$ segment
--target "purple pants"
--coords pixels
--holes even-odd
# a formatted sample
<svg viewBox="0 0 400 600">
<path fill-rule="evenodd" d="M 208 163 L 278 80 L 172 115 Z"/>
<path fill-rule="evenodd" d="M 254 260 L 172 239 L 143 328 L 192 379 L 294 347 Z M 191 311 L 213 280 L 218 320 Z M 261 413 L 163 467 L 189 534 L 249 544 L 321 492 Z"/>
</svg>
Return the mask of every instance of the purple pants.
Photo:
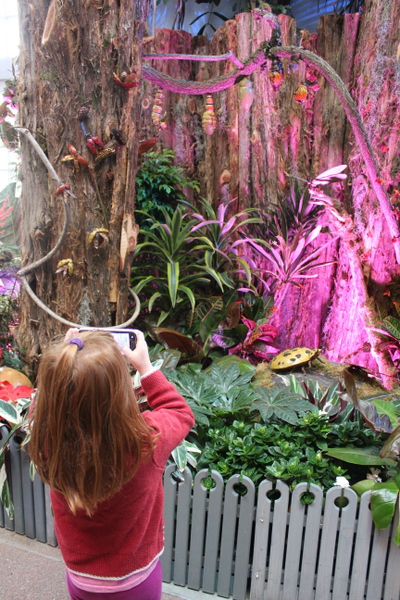
<svg viewBox="0 0 400 600">
<path fill-rule="evenodd" d="M 159 560 L 157 565 L 146 579 L 136 586 L 128 590 L 111 593 L 97 593 L 85 591 L 78 588 L 74 585 L 70 579 L 67 570 L 67 584 L 71 600 L 160 600 L 162 591 L 162 570 L 161 563 Z"/>
</svg>

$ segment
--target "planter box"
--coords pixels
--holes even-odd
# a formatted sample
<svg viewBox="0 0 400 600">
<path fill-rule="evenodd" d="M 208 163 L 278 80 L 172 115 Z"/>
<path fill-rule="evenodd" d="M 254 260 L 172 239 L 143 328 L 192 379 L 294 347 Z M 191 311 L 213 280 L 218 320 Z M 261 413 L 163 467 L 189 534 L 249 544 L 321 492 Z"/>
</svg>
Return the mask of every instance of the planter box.
<svg viewBox="0 0 400 600">
<path fill-rule="evenodd" d="M 359 503 L 355 493 L 349 489 L 332 488 L 324 495 L 318 486 L 301 483 L 291 492 L 286 484 L 280 481 L 275 484 L 265 480 L 257 488 L 251 480 L 234 475 L 226 484 L 219 473 L 211 472 L 215 485 L 210 491 L 201 482 L 209 474 L 207 470 L 200 471 L 193 479 L 188 468 L 184 473 L 184 480 L 179 483 L 172 478 L 174 467 L 168 466 L 165 473 L 165 548 L 162 560 L 164 581 L 226 598 L 264 600 L 400 600 L 400 548 L 393 545 L 390 529 L 379 532 L 374 528 L 369 507 L 370 492 L 365 493 Z M 18 438 L 11 441 L 8 465 L 11 475 L 15 515 L 14 521 L 9 521 L 0 504 L 0 525 L 48 544 L 56 545 L 47 486 L 38 478 L 32 483 L 29 478 L 29 458 L 21 448 Z M 313 504 L 303 505 L 299 499 L 308 489 L 314 496 Z M 243 496 L 235 489 L 239 482 L 247 489 Z M 6 434 L 0 428 L 0 445 Z M 344 495 L 346 506 L 338 507 Z"/>
</svg>

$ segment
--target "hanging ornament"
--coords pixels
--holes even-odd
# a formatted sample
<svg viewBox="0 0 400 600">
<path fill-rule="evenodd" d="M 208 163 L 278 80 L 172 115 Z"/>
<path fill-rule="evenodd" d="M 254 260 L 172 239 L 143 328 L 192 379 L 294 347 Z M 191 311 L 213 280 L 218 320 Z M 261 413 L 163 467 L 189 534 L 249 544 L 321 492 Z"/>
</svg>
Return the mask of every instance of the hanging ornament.
<svg viewBox="0 0 400 600">
<path fill-rule="evenodd" d="M 299 68 L 299 66 L 298 62 L 292 61 L 294 62 L 290 62 L 287 67 L 288 73 L 292 74 L 293 73 L 297 72 Z"/>
<path fill-rule="evenodd" d="M 64 277 L 65 276 L 67 275 L 72 276 L 74 273 L 74 265 L 72 259 L 68 258 L 69 259 L 64 259 L 60 260 L 57 264 L 55 273 L 62 273 Z"/>
<path fill-rule="evenodd" d="M 205 111 L 202 116 L 202 125 L 204 132 L 208 135 L 212 135 L 216 127 L 217 121 L 214 110 L 213 100 L 211 94 L 206 94 L 206 106 Z"/>
<path fill-rule="evenodd" d="M 307 65 L 305 77 L 308 88 L 315 92 L 319 90 L 320 86 L 318 80 L 318 75 L 317 71 L 308 65 Z"/>
<path fill-rule="evenodd" d="M 160 137 L 156 136 L 155 137 L 145 140 L 140 141 L 139 144 L 138 151 L 138 155 L 140 155 L 149 152 L 155 145 L 159 138 Z"/>
<path fill-rule="evenodd" d="M 97 155 L 98 151 L 104 149 L 104 145 L 102 141 L 98 136 L 87 133 L 86 136 L 86 143 L 87 147 L 89 150 L 93 155 Z"/>
<path fill-rule="evenodd" d="M 138 76 L 134 73 L 127 73 L 126 71 L 122 71 L 120 78 L 117 74 L 113 73 L 113 78 L 114 82 L 118 84 L 120 86 L 126 89 L 130 89 L 137 86 L 139 83 Z"/>
<path fill-rule="evenodd" d="M 253 102 L 254 96 L 254 92 L 253 85 L 251 79 L 246 78 L 239 81 L 239 89 L 238 94 L 240 106 L 245 112 L 249 111 Z"/>
<path fill-rule="evenodd" d="M 307 100 L 308 96 L 308 89 L 306 85 L 305 84 L 301 84 L 297 89 L 294 94 L 294 99 L 297 103 L 302 104 Z"/>
<path fill-rule="evenodd" d="M 153 123 L 157 128 L 162 129 L 166 129 L 166 123 L 161 120 L 162 107 L 164 98 L 163 88 L 158 88 L 155 98 L 154 104 L 152 110 L 152 119 Z"/>
<path fill-rule="evenodd" d="M 284 75 L 283 66 L 281 60 L 277 58 L 273 58 L 271 62 L 271 68 L 269 74 L 269 78 L 272 85 L 274 91 L 279 91 L 280 88 L 284 80 Z"/>
</svg>

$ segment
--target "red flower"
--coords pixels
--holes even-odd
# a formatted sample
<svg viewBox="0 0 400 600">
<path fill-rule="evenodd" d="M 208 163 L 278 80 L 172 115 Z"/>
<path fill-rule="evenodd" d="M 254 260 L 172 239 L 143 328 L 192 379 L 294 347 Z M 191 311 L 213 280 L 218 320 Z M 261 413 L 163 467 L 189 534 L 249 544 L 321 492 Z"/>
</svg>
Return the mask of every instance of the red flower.
<svg viewBox="0 0 400 600">
<path fill-rule="evenodd" d="M 16 403 L 19 398 L 29 398 L 34 390 L 35 389 L 25 385 L 14 386 L 7 381 L 2 381 L 0 384 L 0 399 L 8 402 L 10 401 Z"/>
</svg>

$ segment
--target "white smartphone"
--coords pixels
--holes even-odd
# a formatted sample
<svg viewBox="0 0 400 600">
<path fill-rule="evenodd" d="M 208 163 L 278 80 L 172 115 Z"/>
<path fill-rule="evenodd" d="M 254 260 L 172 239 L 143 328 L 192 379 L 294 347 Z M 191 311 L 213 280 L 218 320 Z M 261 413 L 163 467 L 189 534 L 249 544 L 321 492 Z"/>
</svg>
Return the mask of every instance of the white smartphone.
<svg viewBox="0 0 400 600">
<path fill-rule="evenodd" d="M 132 330 L 128 329 L 118 329 L 96 328 L 97 330 L 102 331 L 106 331 L 112 335 L 117 343 L 122 352 L 123 347 L 127 345 L 131 350 L 135 349 L 137 340 L 136 335 Z M 82 328 L 78 330 L 81 332 L 88 331 L 94 331 L 95 329 L 89 329 Z"/>
</svg>

